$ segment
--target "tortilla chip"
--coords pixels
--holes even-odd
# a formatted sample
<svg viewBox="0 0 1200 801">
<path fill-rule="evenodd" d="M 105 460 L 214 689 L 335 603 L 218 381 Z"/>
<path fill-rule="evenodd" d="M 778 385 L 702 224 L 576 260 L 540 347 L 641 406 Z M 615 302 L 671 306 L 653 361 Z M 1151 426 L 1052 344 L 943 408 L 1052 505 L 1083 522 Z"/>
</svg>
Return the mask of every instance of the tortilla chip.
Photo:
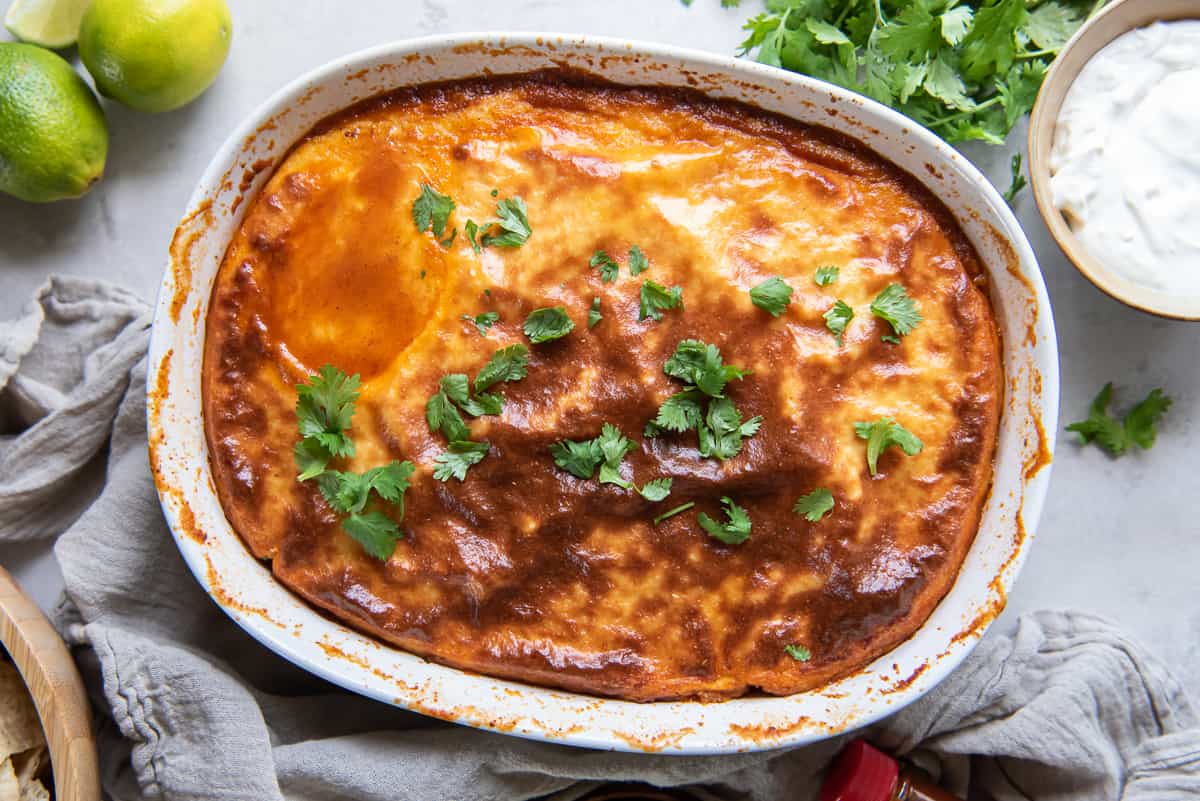
<svg viewBox="0 0 1200 801">
<path fill-rule="evenodd" d="M 21 791 L 19 783 L 12 764 L 11 759 L 6 758 L 0 765 L 0 801 L 20 801 L 21 797 Z"/>
<path fill-rule="evenodd" d="M 0 757 L 6 757 L 35 748 L 45 747 L 45 741 L 37 713 L 28 690 L 15 666 L 7 661 L 0 660 Z M 4 801 L 4 796 L 0 795 L 0 801 Z M 10 773 L 13 767 L 9 764 Z"/>
</svg>

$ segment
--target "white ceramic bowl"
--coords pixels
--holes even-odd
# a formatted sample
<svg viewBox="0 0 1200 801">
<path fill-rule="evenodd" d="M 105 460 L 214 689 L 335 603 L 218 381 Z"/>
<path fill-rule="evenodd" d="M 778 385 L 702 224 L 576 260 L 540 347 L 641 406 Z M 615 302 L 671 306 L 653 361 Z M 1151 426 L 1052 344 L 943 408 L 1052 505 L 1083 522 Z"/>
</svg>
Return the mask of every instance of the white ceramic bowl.
<svg viewBox="0 0 1200 801">
<path fill-rule="evenodd" d="M 424 714 L 496 731 L 593 748 L 707 754 L 754 750 L 810 742 L 868 724 L 918 698 L 959 664 L 999 611 L 1024 559 L 1046 490 L 1058 401 L 1057 347 L 1049 302 L 1033 252 L 1007 205 L 984 177 L 958 153 L 906 118 L 880 105 L 831 85 L 744 60 L 624 40 L 561 35 L 493 34 L 442 37 L 396 43 L 357 53 L 300 78 L 264 103 L 224 144 L 201 179 L 173 241 L 159 300 L 150 350 L 149 453 L 166 516 L 186 562 L 213 598 L 243 628 L 281 656 L 347 689 Z M 247 204 L 291 145 L 321 118 L 356 101 L 407 84 L 567 66 L 616 82 L 695 87 L 714 97 L 733 99 L 847 133 L 913 174 L 946 203 L 980 254 L 989 272 L 991 295 L 1002 332 L 1007 388 L 993 487 L 978 534 L 952 590 L 914 637 L 857 673 L 818 690 L 786 697 L 747 697 L 719 703 L 671 702 L 641 704 L 574 694 L 458 671 L 387 646 L 319 614 L 273 579 L 269 569 L 251 556 L 222 513 L 211 477 L 201 415 L 200 380 L 205 318 L 214 276 Z"/>
</svg>

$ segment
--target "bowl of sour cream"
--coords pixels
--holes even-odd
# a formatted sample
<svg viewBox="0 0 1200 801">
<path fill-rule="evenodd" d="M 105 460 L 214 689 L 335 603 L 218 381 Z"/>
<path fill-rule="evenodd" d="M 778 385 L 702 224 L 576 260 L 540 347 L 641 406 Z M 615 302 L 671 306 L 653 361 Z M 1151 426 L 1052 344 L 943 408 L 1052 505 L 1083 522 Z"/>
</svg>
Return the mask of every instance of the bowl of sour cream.
<svg viewBox="0 0 1200 801">
<path fill-rule="evenodd" d="M 1085 24 L 1059 54 L 1042 85 L 1029 125 L 1030 174 L 1036 202 L 1054 238 L 1072 263 L 1102 291 L 1133 307 L 1166 317 L 1200 321 L 1200 0 L 1118 0 Z"/>
</svg>

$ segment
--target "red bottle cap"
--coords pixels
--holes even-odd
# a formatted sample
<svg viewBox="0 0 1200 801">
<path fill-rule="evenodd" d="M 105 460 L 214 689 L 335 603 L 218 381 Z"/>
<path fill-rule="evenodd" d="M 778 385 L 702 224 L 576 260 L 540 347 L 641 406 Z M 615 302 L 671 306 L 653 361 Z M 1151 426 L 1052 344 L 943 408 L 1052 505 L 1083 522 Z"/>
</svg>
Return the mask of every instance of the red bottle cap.
<svg viewBox="0 0 1200 801">
<path fill-rule="evenodd" d="M 854 740 L 836 758 L 825 780 L 820 793 L 820 801 L 890 801 L 899 777 L 899 767 L 896 760 L 861 740 Z"/>
</svg>

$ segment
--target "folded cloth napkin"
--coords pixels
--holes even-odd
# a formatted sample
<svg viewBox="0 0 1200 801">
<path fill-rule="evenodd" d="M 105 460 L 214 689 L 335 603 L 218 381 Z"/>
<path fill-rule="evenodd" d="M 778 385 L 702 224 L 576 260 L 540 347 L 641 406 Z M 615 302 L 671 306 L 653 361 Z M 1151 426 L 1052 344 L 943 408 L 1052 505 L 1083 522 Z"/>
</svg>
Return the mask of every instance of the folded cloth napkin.
<svg viewBox="0 0 1200 801">
<path fill-rule="evenodd" d="M 75 648 L 101 718 L 100 746 L 106 791 L 115 799 L 365 801 L 578 798 L 604 780 L 639 780 L 662 786 L 689 785 L 709 799 L 810 799 L 839 740 L 805 748 L 711 758 L 616 754 L 527 741 L 443 723 L 345 693 L 276 657 L 230 622 L 190 576 L 164 524 L 147 464 L 144 399 L 149 309 L 126 291 L 98 282 L 58 277 L 41 289 L 23 319 L 0 326 L 0 424 L 0 517 L 0 540 L 60 536 L 55 549 L 67 585 L 57 622 Z M 1013 636 L 989 635 L 959 669 L 926 697 L 870 730 L 873 741 L 924 766 L 952 790 L 971 799 L 1062 799 L 1170 801 L 1200 796 L 1200 723 L 1183 690 L 1165 667 L 1106 622 L 1080 613 L 1044 612 L 1019 619 Z"/>
</svg>

